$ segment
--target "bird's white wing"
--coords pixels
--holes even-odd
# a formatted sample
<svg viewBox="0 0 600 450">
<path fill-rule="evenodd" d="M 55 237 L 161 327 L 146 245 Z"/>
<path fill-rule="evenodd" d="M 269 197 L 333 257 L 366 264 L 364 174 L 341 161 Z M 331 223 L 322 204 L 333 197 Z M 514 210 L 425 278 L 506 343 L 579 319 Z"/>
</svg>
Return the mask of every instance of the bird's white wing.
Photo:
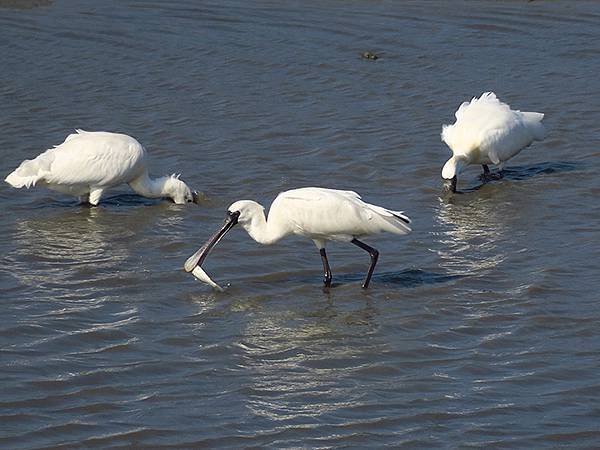
<svg viewBox="0 0 600 450">
<path fill-rule="evenodd" d="M 407 224 L 411 221 L 400 212 L 388 210 L 381 207 L 365 203 L 356 192 L 319 188 L 304 188 L 281 193 L 273 203 L 268 221 L 280 219 L 272 217 L 273 213 L 285 215 L 284 220 L 295 225 L 295 233 L 313 237 L 333 238 L 347 241 L 353 237 L 388 231 L 403 234 L 411 230 Z"/>
<path fill-rule="evenodd" d="M 142 165 L 145 153 L 142 146 L 134 139 L 128 136 L 114 133 L 94 132 L 82 132 L 78 129 L 78 134 L 70 134 L 64 142 L 55 148 L 50 150 L 54 157 L 49 172 L 46 176 L 46 181 L 50 183 L 63 184 L 71 184 L 108 185 L 126 182 L 131 179 L 134 172 L 138 173 Z"/>
<path fill-rule="evenodd" d="M 464 102 L 455 113 L 456 121 L 453 125 L 444 125 L 442 129 L 441 138 L 450 148 L 453 152 L 455 156 L 468 154 L 473 149 L 479 148 L 482 134 L 486 132 L 490 127 L 490 121 L 495 127 L 498 112 L 503 113 L 504 109 L 502 105 L 495 97 L 486 97 L 483 101 L 475 98 L 469 102 Z"/>
<path fill-rule="evenodd" d="M 361 199 L 361 196 L 357 193 L 353 191 L 339 190 L 316 187 L 308 187 L 304 188 L 299 188 L 283 192 L 278 195 L 278 198 L 287 199 L 293 199 L 301 201 L 318 201 L 333 195 L 344 197 L 351 199 Z"/>
<path fill-rule="evenodd" d="M 457 120 L 460 120 L 463 116 L 465 112 L 468 108 L 471 103 L 469 102 L 463 102 L 459 107 L 455 113 L 455 116 Z"/>
<path fill-rule="evenodd" d="M 454 126 L 459 129 L 472 140 L 476 140 L 480 139 L 482 133 L 499 128 L 503 128 L 506 121 L 512 116 L 510 108 L 507 104 L 500 102 L 494 94 L 489 92 L 484 94 L 479 98 L 474 98 L 468 103 L 463 103 L 456 114 L 457 120 Z"/>
<path fill-rule="evenodd" d="M 498 99 L 494 93 L 486 92 L 479 98 L 474 98 L 469 102 L 463 103 L 456 112 L 456 124 L 443 126 L 442 139 L 453 151 L 455 155 L 464 154 L 476 149 L 482 151 L 483 155 L 487 155 L 492 162 L 497 164 L 512 157 L 534 140 L 543 138 L 544 130 L 540 122 L 543 117 L 541 113 L 530 113 L 511 110 L 509 106 Z"/>
<path fill-rule="evenodd" d="M 523 113 L 519 111 L 511 111 L 504 116 L 502 122 L 497 124 L 497 128 L 490 128 L 481 133 L 479 147 L 482 152 L 487 153 L 491 161 L 496 164 L 506 161 L 516 155 L 524 148 L 531 144 L 534 140 L 544 138 L 545 131 L 541 121 L 543 114 L 539 113 Z"/>
</svg>

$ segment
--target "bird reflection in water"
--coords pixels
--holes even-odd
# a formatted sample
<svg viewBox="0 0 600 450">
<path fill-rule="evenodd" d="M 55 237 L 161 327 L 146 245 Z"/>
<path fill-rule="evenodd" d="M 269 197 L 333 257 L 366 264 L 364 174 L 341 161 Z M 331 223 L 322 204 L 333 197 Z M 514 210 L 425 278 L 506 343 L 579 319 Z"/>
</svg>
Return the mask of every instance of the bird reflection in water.
<svg viewBox="0 0 600 450">
<path fill-rule="evenodd" d="M 506 212 L 511 210 L 510 205 L 502 200 L 501 193 L 495 190 L 487 194 L 480 190 L 462 195 L 456 195 L 445 199 L 441 199 L 436 209 L 434 231 L 439 247 L 434 249 L 442 260 L 442 265 L 450 274 L 463 275 L 484 275 L 506 259 L 506 255 L 502 243 L 510 233 L 509 217 Z"/>
<path fill-rule="evenodd" d="M 236 367 L 245 374 L 246 382 L 240 391 L 246 405 L 256 416 L 281 421 L 312 420 L 322 415 L 349 408 L 361 401 L 364 392 L 356 387 L 352 377 L 369 365 L 373 355 L 379 355 L 389 350 L 387 343 L 376 338 L 378 331 L 377 318 L 379 314 L 370 301 L 359 310 L 347 309 L 336 299 L 324 302 L 319 294 L 311 308 L 304 294 L 301 305 L 295 302 L 292 295 L 287 297 L 287 303 L 281 298 L 253 302 L 253 298 L 233 300 L 226 308 L 235 311 L 237 303 L 251 304 L 252 313 L 244 312 L 245 322 L 233 345 L 239 361 Z"/>
<path fill-rule="evenodd" d="M 72 295 L 84 295 L 81 289 L 72 290 L 72 285 L 85 286 L 94 289 L 93 285 L 99 281 L 111 284 L 111 279 L 123 276 L 123 272 L 127 266 L 126 261 L 130 256 L 130 238 L 141 231 L 146 225 L 149 219 L 145 208 L 129 209 L 125 212 L 99 208 L 70 208 L 56 213 L 52 213 L 17 221 L 13 238 L 15 257 L 8 257 L 16 262 L 12 274 L 23 283 L 30 286 L 51 285 L 55 288 L 66 291 L 73 290 Z"/>
</svg>

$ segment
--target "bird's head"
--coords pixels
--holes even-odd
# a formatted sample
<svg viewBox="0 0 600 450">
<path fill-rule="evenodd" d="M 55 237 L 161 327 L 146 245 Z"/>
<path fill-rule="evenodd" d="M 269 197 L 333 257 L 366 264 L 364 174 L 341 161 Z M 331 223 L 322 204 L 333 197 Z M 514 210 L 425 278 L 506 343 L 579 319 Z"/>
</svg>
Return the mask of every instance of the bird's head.
<svg viewBox="0 0 600 450">
<path fill-rule="evenodd" d="M 248 200 L 239 200 L 230 205 L 228 209 L 228 215 L 238 213 L 237 222 L 245 228 L 246 228 L 252 223 L 254 219 L 264 216 L 264 207 L 258 203 L 254 201 Z"/>
<path fill-rule="evenodd" d="M 443 166 L 441 175 L 444 180 L 445 189 L 449 191 L 456 192 L 457 176 L 462 170 L 465 164 L 464 158 L 453 156 Z"/>
<path fill-rule="evenodd" d="M 230 205 L 227 211 L 225 219 L 222 225 L 192 256 L 188 258 L 184 265 L 184 269 L 188 272 L 192 272 L 197 266 L 201 266 L 213 247 L 238 223 L 252 235 L 253 226 L 256 220 L 264 219 L 264 208 L 256 202 L 248 200 L 239 200 Z"/>
<path fill-rule="evenodd" d="M 164 182 L 163 191 L 167 197 L 171 198 L 176 204 L 183 204 L 193 202 L 198 204 L 199 196 L 197 192 L 191 190 L 186 183 L 180 180 L 180 175 L 173 175 L 166 177 Z"/>
</svg>

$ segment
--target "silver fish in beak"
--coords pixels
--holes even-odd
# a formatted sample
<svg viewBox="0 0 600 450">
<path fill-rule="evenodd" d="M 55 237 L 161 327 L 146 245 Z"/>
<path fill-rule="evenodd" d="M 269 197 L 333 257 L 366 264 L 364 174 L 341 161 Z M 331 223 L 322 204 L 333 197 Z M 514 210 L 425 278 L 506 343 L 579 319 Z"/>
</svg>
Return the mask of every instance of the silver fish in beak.
<svg viewBox="0 0 600 450">
<path fill-rule="evenodd" d="M 187 259 L 184 265 L 184 269 L 187 273 L 191 272 L 200 280 L 214 287 L 217 286 L 201 267 L 207 257 L 213 248 L 233 226 L 237 224 L 240 213 L 238 211 L 234 212 L 228 211 L 227 216 L 221 228 L 208 239 L 202 247 Z M 199 270 L 194 270 L 198 268 Z"/>
<path fill-rule="evenodd" d="M 204 283 L 207 284 L 213 288 L 218 291 L 223 292 L 224 290 L 221 286 L 214 282 L 208 275 L 200 266 L 196 266 L 192 271 L 192 275 L 199 280 Z"/>
</svg>

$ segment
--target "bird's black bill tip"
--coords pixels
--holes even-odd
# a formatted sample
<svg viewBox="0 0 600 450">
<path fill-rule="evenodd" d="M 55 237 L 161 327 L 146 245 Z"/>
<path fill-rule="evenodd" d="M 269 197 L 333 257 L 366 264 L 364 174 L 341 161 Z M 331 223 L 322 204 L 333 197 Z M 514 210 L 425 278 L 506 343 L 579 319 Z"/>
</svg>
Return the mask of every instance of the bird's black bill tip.
<svg viewBox="0 0 600 450">
<path fill-rule="evenodd" d="M 201 200 L 202 197 L 200 193 L 196 191 L 192 191 L 192 202 L 196 204 L 199 204 Z"/>
<path fill-rule="evenodd" d="M 457 178 L 455 175 L 453 178 L 449 179 L 443 179 L 443 189 L 445 193 L 456 193 L 457 182 Z"/>
</svg>

